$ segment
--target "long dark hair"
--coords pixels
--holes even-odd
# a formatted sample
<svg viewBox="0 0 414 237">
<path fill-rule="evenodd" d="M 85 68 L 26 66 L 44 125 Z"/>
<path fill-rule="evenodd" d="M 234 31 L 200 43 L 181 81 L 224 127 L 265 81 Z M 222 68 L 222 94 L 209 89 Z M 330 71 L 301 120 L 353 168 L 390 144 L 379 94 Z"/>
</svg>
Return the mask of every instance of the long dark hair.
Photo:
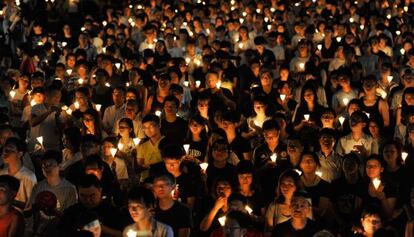
<svg viewBox="0 0 414 237">
<path fill-rule="evenodd" d="M 301 187 L 301 183 L 299 174 L 296 171 L 289 169 L 285 171 L 284 171 L 279 178 L 276 193 L 275 202 L 281 204 L 285 202 L 285 198 L 282 193 L 280 187 L 281 187 L 281 183 L 283 179 L 289 178 L 293 179 L 294 182 L 297 190 L 298 189 Z"/>
<path fill-rule="evenodd" d="M 312 91 L 314 95 L 314 99 L 313 104 L 314 102 L 315 107 L 319 105 L 318 103 L 317 90 L 317 89 L 312 81 L 307 81 L 302 88 L 301 92 L 300 101 L 299 100 L 300 105 L 299 106 L 304 109 L 308 110 L 308 107 L 306 102 L 304 98 L 304 95 L 306 90 L 310 90 Z"/>
<path fill-rule="evenodd" d="M 130 138 L 135 138 L 134 128 L 132 120 L 128 118 L 124 117 L 125 118 L 120 119 L 118 123 L 118 128 L 120 124 L 124 122 L 125 123 L 127 123 L 131 130 L 130 130 L 129 134 Z M 119 136 L 120 138 L 120 135 Z"/>
<path fill-rule="evenodd" d="M 94 123 L 95 133 L 94 135 L 99 141 L 102 140 L 102 129 L 100 116 L 98 112 L 94 109 L 92 108 L 88 108 L 83 114 L 84 117 L 87 113 L 87 115 L 91 115 L 94 119 Z M 87 133 L 87 128 L 83 122 L 82 121 L 82 126 L 81 131 L 82 135 L 86 135 Z"/>
</svg>

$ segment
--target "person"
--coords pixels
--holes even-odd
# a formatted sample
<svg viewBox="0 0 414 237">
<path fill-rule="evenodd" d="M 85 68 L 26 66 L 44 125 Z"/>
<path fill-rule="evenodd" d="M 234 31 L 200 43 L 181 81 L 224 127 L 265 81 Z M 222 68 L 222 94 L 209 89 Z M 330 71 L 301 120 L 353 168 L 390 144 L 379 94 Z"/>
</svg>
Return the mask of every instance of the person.
<svg viewBox="0 0 414 237">
<path fill-rule="evenodd" d="M 147 169 L 149 169 L 150 165 L 158 163 L 162 161 L 162 158 L 158 146 L 160 142 L 163 138 L 160 131 L 160 120 L 158 116 L 151 114 L 144 116 L 142 121 L 143 127 L 144 132 L 148 139 L 142 142 L 138 145 L 137 160 L 138 165 L 144 170 L 141 173 L 141 181 L 148 177 L 148 173 Z"/>
<path fill-rule="evenodd" d="M 299 191 L 295 191 L 291 201 L 290 207 L 292 216 L 289 220 L 279 224 L 275 225 L 275 226 L 272 232 L 272 237 L 293 236 L 312 236 L 320 230 L 318 223 L 308 218 L 309 214 L 311 211 L 312 207 L 310 203 L 309 198 L 305 193 Z"/>
<path fill-rule="evenodd" d="M 178 108 L 180 102 L 177 98 L 171 95 L 164 98 L 164 117 L 161 121 L 161 133 L 167 138 L 176 140 L 177 143 L 183 143 L 187 132 L 188 124 L 185 120 L 177 116 Z"/>
<path fill-rule="evenodd" d="M 60 236 L 74 236 L 78 228 L 78 221 L 82 216 L 82 214 L 88 211 L 94 212 L 98 216 L 99 220 L 102 224 L 102 234 L 107 235 L 121 235 L 121 231 L 125 226 L 122 220 L 120 212 L 107 200 L 103 199 L 101 183 L 97 177 L 93 175 L 83 175 L 80 182 L 77 187 L 79 198 L 79 202 L 71 206 L 64 211 L 59 223 Z"/>
<path fill-rule="evenodd" d="M 375 209 L 371 207 L 367 207 L 361 214 L 360 223 L 362 227 L 362 228 L 357 229 L 355 237 L 356 236 L 371 237 L 375 236 L 375 233 L 383 226 L 382 223 L 381 213 L 380 213 Z"/>
<path fill-rule="evenodd" d="M 33 188 L 37 182 L 37 179 L 34 173 L 27 168 L 23 166 L 22 161 L 22 156 L 25 150 L 25 145 L 22 141 L 17 138 L 11 137 L 6 142 L 4 146 L 3 153 L 3 158 L 6 165 L 7 163 L 7 168 L 1 170 L 0 175 L 10 175 L 18 179 L 21 183 L 18 191 L 15 196 L 15 204 L 19 209 L 23 210 L 29 202 L 32 192 Z"/>
<path fill-rule="evenodd" d="M 137 233 L 139 232 L 141 236 L 166 237 L 173 237 L 174 233 L 171 227 L 156 220 L 152 212 L 156 205 L 156 201 L 152 192 L 144 187 L 138 187 L 131 189 L 128 195 L 128 210 L 134 223 L 124 228 L 122 236 L 124 237 L 128 237 L 132 234 L 129 233 Z"/>
<path fill-rule="evenodd" d="M 188 126 L 189 127 L 188 132 L 187 139 L 185 140 L 185 144 L 189 144 L 189 149 L 186 158 L 196 162 L 204 162 L 207 153 L 208 137 L 206 125 L 206 121 L 204 119 L 201 115 L 195 115 L 190 118 Z"/>
<path fill-rule="evenodd" d="M 112 92 L 112 97 L 113 105 L 107 108 L 104 113 L 103 117 L 102 124 L 104 130 L 107 134 L 111 134 L 113 125 L 119 119 L 125 116 L 125 96 L 126 92 L 125 88 L 121 86 L 121 87 L 114 88 Z"/>
<path fill-rule="evenodd" d="M 102 151 L 103 161 L 105 161 L 111 168 L 111 170 L 114 176 L 118 182 L 122 183 L 123 181 L 127 181 L 129 177 L 128 168 L 127 170 L 126 162 L 122 159 L 120 159 L 117 155 L 113 153 L 113 150 L 117 151 L 116 150 L 117 139 L 114 137 L 107 137 L 103 140 L 102 145 Z"/>
<path fill-rule="evenodd" d="M 154 178 L 153 185 L 154 183 L 154 191 L 155 195 L 158 200 L 158 204 L 155 210 L 155 218 L 158 220 L 171 226 L 174 232 L 174 236 L 183 237 L 189 237 L 191 233 L 192 221 L 192 217 L 191 210 L 185 205 L 173 199 L 173 193 L 177 191 L 177 187 L 174 178 L 171 174 L 164 174 Z"/>
<path fill-rule="evenodd" d="M 12 176 L 8 175 L 0 175 L 0 236 L 9 237 L 16 237 L 23 236 L 25 229 L 25 221 L 22 213 L 17 210 L 13 205 L 13 201 L 15 197 L 18 192 L 20 183 L 18 179 Z"/>
<path fill-rule="evenodd" d="M 107 136 L 107 134 L 103 128 L 101 123 L 101 119 L 99 113 L 95 109 L 91 108 L 90 108 L 83 112 L 82 119 L 81 133 L 83 136 L 87 134 L 93 135 L 94 136 L 99 140 L 101 140 Z"/>
<path fill-rule="evenodd" d="M 334 180 L 339 178 L 341 174 L 341 168 L 342 158 L 336 153 L 334 149 L 335 141 L 335 132 L 333 129 L 325 128 L 319 132 L 319 138 L 320 150 L 316 154 L 319 159 L 320 167 L 317 169 L 322 173 L 321 178 L 326 181 L 330 183 Z"/>
<path fill-rule="evenodd" d="M 125 108 L 125 117 L 131 119 L 133 123 L 133 131 L 137 138 L 142 139 L 145 137 L 142 127 L 142 122 L 141 111 L 139 111 L 139 106 L 137 101 L 133 99 L 127 99 L 126 105 Z M 119 122 L 121 118 L 114 124 L 112 133 L 116 135 L 119 133 Z"/>
<path fill-rule="evenodd" d="M 81 134 L 80 130 L 76 127 L 67 127 L 63 132 L 62 142 L 64 149 L 63 147 L 62 154 L 62 162 L 59 164 L 60 168 L 63 172 L 69 167 L 73 164 L 78 161 L 82 158 L 82 155 L 80 151 L 80 144 L 82 135 Z"/>
</svg>

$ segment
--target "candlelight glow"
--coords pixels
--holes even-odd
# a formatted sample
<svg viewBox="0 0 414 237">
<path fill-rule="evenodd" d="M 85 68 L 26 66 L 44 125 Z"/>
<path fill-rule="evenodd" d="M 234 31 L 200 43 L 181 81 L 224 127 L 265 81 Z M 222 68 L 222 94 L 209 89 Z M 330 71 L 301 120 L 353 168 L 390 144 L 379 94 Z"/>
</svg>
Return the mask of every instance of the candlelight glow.
<svg viewBox="0 0 414 237">
<path fill-rule="evenodd" d="M 308 114 L 304 114 L 304 117 L 306 121 L 309 121 L 310 115 Z"/>
<path fill-rule="evenodd" d="M 276 162 L 277 156 L 274 152 L 270 157 L 270 158 L 272 162 Z"/>
<path fill-rule="evenodd" d="M 226 222 L 226 216 L 221 216 L 223 217 L 218 218 L 218 220 L 221 226 L 225 226 Z"/>
<path fill-rule="evenodd" d="M 40 136 L 35 139 L 38 141 L 42 146 L 43 144 L 43 136 Z"/>
<path fill-rule="evenodd" d="M 96 104 L 95 106 L 97 111 L 100 111 L 102 106 L 101 104 Z"/>
<path fill-rule="evenodd" d="M 208 163 L 201 163 L 200 166 L 201 169 L 205 172 L 208 167 Z"/>
<path fill-rule="evenodd" d="M 116 157 L 115 156 L 117 152 L 117 149 L 115 148 L 110 148 L 110 150 L 112 157 Z"/>
<path fill-rule="evenodd" d="M 248 213 L 250 215 L 251 215 L 253 211 L 252 208 L 247 205 L 246 204 L 245 209 Z"/>
<path fill-rule="evenodd" d="M 133 138 L 133 141 L 136 146 L 139 144 L 141 139 L 137 138 Z"/>
<path fill-rule="evenodd" d="M 190 146 L 190 144 L 184 144 L 183 147 L 186 153 L 188 153 Z"/>
<path fill-rule="evenodd" d="M 377 178 L 375 178 L 372 182 L 373 184 L 375 189 L 377 190 L 379 187 L 381 183 L 381 182 L 382 181 Z"/>
</svg>

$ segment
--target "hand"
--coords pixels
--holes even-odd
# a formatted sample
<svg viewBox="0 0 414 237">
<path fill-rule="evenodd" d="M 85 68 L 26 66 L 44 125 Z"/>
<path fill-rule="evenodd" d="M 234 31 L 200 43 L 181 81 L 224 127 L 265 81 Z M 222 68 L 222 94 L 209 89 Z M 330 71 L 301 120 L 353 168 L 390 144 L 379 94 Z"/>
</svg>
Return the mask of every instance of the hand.
<svg viewBox="0 0 414 237">
<path fill-rule="evenodd" d="M 218 210 L 225 206 L 227 203 L 227 197 L 220 196 L 220 198 L 219 196 L 217 200 L 216 200 L 214 208 L 216 208 Z"/>
<path fill-rule="evenodd" d="M 375 188 L 372 182 L 370 182 L 368 189 L 369 194 L 371 197 L 378 198 L 380 200 L 386 199 L 385 198 L 385 193 L 383 191 L 384 189 L 384 185 L 381 183 L 378 188 L 379 189 L 375 189 Z"/>
</svg>

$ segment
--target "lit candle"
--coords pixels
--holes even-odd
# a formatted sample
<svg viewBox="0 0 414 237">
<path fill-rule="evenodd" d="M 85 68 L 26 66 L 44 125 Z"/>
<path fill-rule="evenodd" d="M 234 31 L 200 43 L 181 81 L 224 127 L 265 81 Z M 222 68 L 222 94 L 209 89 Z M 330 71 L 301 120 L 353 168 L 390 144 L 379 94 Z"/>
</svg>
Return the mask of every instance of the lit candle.
<svg viewBox="0 0 414 237">
<path fill-rule="evenodd" d="M 106 82 L 105 85 L 106 87 L 110 87 L 111 86 L 110 83 Z"/>
<path fill-rule="evenodd" d="M 117 149 L 115 148 L 110 148 L 110 150 L 112 157 L 116 157 L 115 156 L 117 152 Z"/>
<path fill-rule="evenodd" d="M 272 27 L 272 25 L 267 25 L 268 32 L 269 31 L 270 31 Z"/>
<path fill-rule="evenodd" d="M 304 70 L 305 68 L 305 63 L 299 63 L 299 68 L 300 70 Z"/>
<path fill-rule="evenodd" d="M 188 57 L 187 58 L 186 56 L 185 61 L 187 65 L 190 63 L 191 59 Z"/>
<path fill-rule="evenodd" d="M 74 104 L 75 108 L 78 109 L 79 109 L 80 105 L 78 101 L 75 101 Z"/>
<path fill-rule="evenodd" d="M 406 158 L 407 160 L 408 154 L 407 152 L 406 152 L 402 152 L 401 156 L 404 163 L 405 163 Z"/>
<path fill-rule="evenodd" d="M 375 178 L 372 182 L 374 186 L 375 189 L 377 190 L 379 187 L 381 183 L 381 180 L 377 178 Z"/>
<path fill-rule="evenodd" d="M 189 82 L 188 81 L 184 81 L 183 83 L 185 87 L 188 87 L 189 86 Z"/>
<path fill-rule="evenodd" d="M 40 136 L 36 138 L 40 145 L 41 144 L 43 147 L 43 136 Z"/>
<path fill-rule="evenodd" d="M 270 158 L 272 162 L 276 162 L 277 156 L 274 152 L 270 157 Z"/>
<path fill-rule="evenodd" d="M 264 19 L 265 22 L 268 22 L 269 20 L 268 16 L 267 18 L 266 16 Z"/>
<path fill-rule="evenodd" d="M 391 14 L 387 14 L 386 18 L 387 17 L 389 19 L 391 19 L 392 15 L 391 17 Z"/>
<path fill-rule="evenodd" d="M 72 111 L 69 107 L 66 111 L 67 114 L 70 115 L 72 114 Z"/>
<path fill-rule="evenodd" d="M 276 9 L 272 7 L 273 8 L 270 8 L 271 13 L 272 12 L 275 12 L 276 10 Z"/>
<path fill-rule="evenodd" d="M 102 24 L 104 27 L 107 25 L 107 21 L 103 21 Z"/>
<path fill-rule="evenodd" d="M 396 34 L 398 37 L 401 33 L 401 31 L 397 30 L 396 33 Z"/>
<path fill-rule="evenodd" d="M 80 78 L 78 80 L 78 84 L 83 84 L 84 83 L 84 79 Z"/>
<path fill-rule="evenodd" d="M 308 114 L 304 114 L 304 117 L 306 121 L 309 121 L 310 115 Z"/>
<path fill-rule="evenodd" d="M 62 42 L 62 47 L 66 47 L 67 43 L 68 42 Z"/>
<path fill-rule="evenodd" d="M 160 117 L 162 112 L 158 110 L 156 112 L 155 110 L 155 115 L 159 117 Z"/>
<path fill-rule="evenodd" d="M 32 107 L 36 105 L 37 104 L 34 100 L 33 98 L 30 103 Z"/>
<path fill-rule="evenodd" d="M 187 155 L 190 147 L 190 144 L 184 144 L 183 147 L 186 153 Z"/>
<path fill-rule="evenodd" d="M 387 76 L 388 83 L 391 83 L 392 79 L 393 81 L 393 76 Z"/>
<path fill-rule="evenodd" d="M 347 98 L 343 98 L 342 101 L 345 106 L 347 106 L 349 102 L 349 99 Z"/>
<path fill-rule="evenodd" d="M 102 106 L 101 104 L 96 104 L 95 106 L 97 111 L 100 111 Z"/>
<path fill-rule="evenodd" d="M 401 55 L 404 55 L 405 54 L 405 50 L 406 49 L 402 48 L 400 50 Z"/>
<path fill-rule="evenodd" d="M 252 208 L 247 205 L 246 204 L 245 209 L 248 213 L 250 215 L 251 215 L 253 211 Z"/>
<path fill-rule="evenodd" d="M 339 119 L 338 119 L 341 125 L 342 126 L 345 120 L 345 117 L 341 116 L 340 115 Z"/>
<path fill-rule="evenodd" d="M 137 232 L 131 229 L 126 233 L 127 237 L 137 237 Z"/>
<path fill-rule="evenodd" d="M 241 25 L 242 23 L 243 25 L 244 19 L 244 18 L 240 18 L 239 20 Z"/>
<path fill-rule="evenodd" d="M 85 27 L 81 27 L 81 31 L 85 31 L 87 29 Z"/>
<path fill-rule="evenodd" d="M 200 164 L 200 168 L 205 172 L 206 172 L 206 170 L 208 167 L 208 163 L 204 163 L 206 162 Z"/>
<path fill-rule="evenodd" d="M 365 112 L 366 115 L 369 119 L 370 117 L 370 113 Z"/>
<path fill-rule="evenodd" d="M 260 14 L 261 10 L 260 9 L 256 9 L 256 12 Z"/>
<path fill-rule="evenodd" d="M 201 84 L 201 81 L 198 80 L 195 82 L 196 84 L 197 89 Z"/>
<path fill-rule="evenodd" d="M 9 94 L 11 98 L 14 98 L 16 94 L 16 92 L 12 90 L 12 92 L 11 90 Z"/>
<path fill-rule="evenodd" d="M 217 89 L 220 89 L 221 85 L 221 81 L 218 81 L 216 84 Z"/>
<path fill-rule="evenodd" d="M 119 70 L 121 66 L 121 63 L 115 63 L 115 67 Z"/>
<path fill-rule="evenodd" d="M 242 49 L 244 45 L 241 41 L 238 45 L 239 48 Z"/>
<path fill-rule="evenodd" d="M 218 218 L 218 220 L 221 226 L 225 226 L 226 222 L 226 216 L 221 216 L 223 217 Z"/>
<path fill-rule="evenodd" d="M 68 109 L 69 108 L 65 105 L 60 108 L 64 111 L 67 111 Z"/>
<path fill-rule="evenodd" d="M 364 30 L 364 25 L 361 24 L 360 27 L 361 30 Z"/>
<path fill-rule="evenodd" d="M 322 48 L 322 44 L 318 44 L 317 47 L 318 50 L 320 51 Z"/>
<path fill-rule="evenodd" d="M 123 144 L 119 142 L 117 146 L 119 150 L 121 150 L 125 147 L 124 146 Z"/>
<path fill-rule="evenodd" d="M 355 21 L 353 17 L 350 17 L 349 21 L 352 23 Z"/>
<path fill-rule="evenodd" d="M 282 94 L 280 94 L 280 98 L 283 102 L 286 98 L 286 95 Z"/>
<path fill-rule="evenodd" d="M 246 12 L 242 12 L 242 14 L 245 18 L 247 15 L 247 13 Z"/>
<path fill-rule="evenodd" d="M 316 171 L 315 174 L 320 177 L 322 177 L 322 172 L 320 171 Z"/>
<path fill-rule="evenodd" d="M 140 142 L 140 138 L 133 138 L 133 141 L 136 147 Z"/>
<path fill-rule="evenodd" d="M 336 40 L 338 43 L 341 42 L 342 38 L 339 36 L 335 38 L 337 39 Z"/>
<path fill-rule="evenodd" d="M 66 72 L 69 76 L 70 75 L 72 74 L 72 69 L 67 69 Z"/>
<path fill-rule="evenodd" d="M 294 171 L 298 173 L 300 176 L 302 173 L 303 172 L 297 169 L 294 169 Z"/>
<path fill-rule="evenodd" d="M 405 12 L 408 12 L 408 6 L 404 6 L 403 9 Z"/>
</svg>

